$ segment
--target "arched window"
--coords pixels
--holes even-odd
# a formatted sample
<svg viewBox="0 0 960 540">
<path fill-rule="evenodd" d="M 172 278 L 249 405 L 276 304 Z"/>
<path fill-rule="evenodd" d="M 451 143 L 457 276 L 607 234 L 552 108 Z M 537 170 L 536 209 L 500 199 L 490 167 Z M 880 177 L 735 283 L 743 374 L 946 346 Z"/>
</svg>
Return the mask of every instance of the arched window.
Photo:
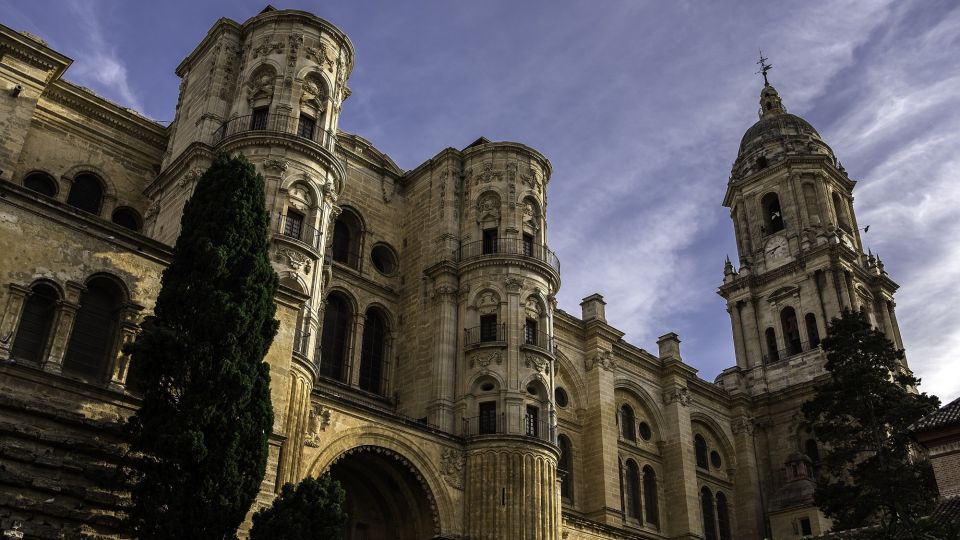
<svg viewBox="0 0 960 540">
<path fill-rule="evenodd" d="M 387 329 L 384 317 L 377 309 L 372 308 L 367 311 L 363 334 L 359 378 L 359 385 L 361 389 L 377 393 L 382 393 L 382 374 L 386 348 L 386 337 Z"/>
<path fill-rule="evenodd" d="M 717 520 L 720 540 L 731 540 L 731 528 L 729 516 L 729 512 L 725 495 L 721 492 L 717 492 L 716 497 L 716 504 Z"/>
<path fill-rule="evenodd" d="M 55 196 L 57 192 L 57 183 L 52 177 L 45 173 L 41 172 L 33 172 L 25 177 L 23 183 L 24 187 L 38 193 L 51 197 Z"/>
<path fill-rule="evenodd" d="M 558 436 L 558 444 L 560 451 L 560 458 L 558 462 L 558 471 L 561 481 L 561 496 L 564 501 L 572 502 L 573 496 L 573 472 L 571 446 L 569 439 L 564 435 Z"/>
<path fill-rule="evenodd" d="M 627 460 L 626 464 L 624 498 L 625 509 L 627 517 L 636 519 L 642 521 L 640 490 L 640 475 L 638 465 L 632 460 Z"/>
<path fill-rule="evenodd" d="M 708 469 L 708 452 L 706 440 L 702 435 L 696 434 L 694 438 L 694 443 L 696 462 L 697 466 L 704 469 Z"/>
<path fill-rule="evenodd" d="M 359 261 L 360 242 L 362 229 L 360 220 L 353 212 L 345 208 L 335 222 L 332 243 L 332 257 L 334 261 L 358 269 Z"/>
<path fill-rule="evenodd" d="M 67 204 L 81 210 L 95 215 L 99 215 L 102 203 L 103 195 L 103 186 L 100 180 L 92 174 L 84 173 L 80 173 L 74 179 L 67 200 Z"/>
<path fill-rule="evenodd" d="M 348 348 L 348 341 L 352 319 L 352 312 L 349 301 L 341 294 L 334 292 L 328 296 L 324 316 L 321 339 L 321 354 L 320 371 L 321 375 L 339 380 L 343 380 L 344 375 L 343 368 L 346 362 L 346 356 Z"/>
<path fill-rule="evenodd" d="M 621 432 L 623 439 L 631 441 L 636 441 L 636 428 L 635 426 L 636 422 L 633 409 L 629 405 L 625 404 L 621 406 L 620 413 Z"/>
<path fill-rule="evenodd" d="M 52 285 L 39 283 L 33 286 L 24 306 L 17 332 L 12 346 L 11 357 L 20 360 L 25 360 L 38 363 L 42 361 L 49 340 L 59 295 Z"/>
<path fill-rule="evenodd" d="M 805 321 L 809 342 L 809 346 L 811 349 L 819 346 L 820 340 L 818 328 L 815 315 L 812 313 L 805 314 Z"/>
<path fill-rule="evenodd" d="M 80 304 L 63 362 L 63 370 L 91 378 L 103 378 L 112 358 L 115 354 L 120 320 L 120 311 L 125 300 L 125 295 L 117 283 L 107 277 L 95 277 L 88 282 L 80 298 Z"/>
<path fill-rule="evenodd" d="M 788 306 L 781 311 L 781 323 L 782 331 L 787 347 L 789 354 L 797 354 L 801 352 L 802 346 L 798 322 L 794 308 Z"/>
<path fill-rule="evenodd" d="M 779 360 L 779 355 L 776 338 L 775 331 L 772 327 L 768 327 L 765 332 L 765 336 L 767 349 L 767 357 L 769 362 L 775 362 Z"/>
<path fill-rule="evenodd" d="M 652 467 L 648 465 L 643 468 L 643 486 L 645 509 L 645 513 L 646 521 L 656 526 L 659 526 L 658 507 L 658 495 L 656 474 Z"/>
<path fill-rule="evenodd" d="M 805 443 L 804 448 L 805 453 L 810 459 L 814 464 L 820 463 L 820 456 L 818 446 L 816 440 L 812 439 L 807 439 Z"/>
<path fill-rule="evenodd" d="M 701 491 L 701 505 L 704 536 L 705 540 L 717 540 L 716 524 L 713 498 L 709 488 L 703 487 Z"/>
<path fill-rule="evenodd" d="M 142 219 L 137 211 L 128 207 L 120 207 L 115 210 L 112 215 L 112 221 L 117 224 L 128 229 L 139 232 L 142 227 Z"/>
<path fill-rule="evenodd" d="M 771 234 L 784 229 L 784 223 L 781 208 L 777 193 L 768 193 L 761 199 L 761 204 L 764 222 L 764 234 Z"/>
<path fill-rule="evenodd" d="M 851 234 L 852 230 L 846 204 L 838 193 L 832 193 L 832 199 L 838 227 Z"/>
</svg>

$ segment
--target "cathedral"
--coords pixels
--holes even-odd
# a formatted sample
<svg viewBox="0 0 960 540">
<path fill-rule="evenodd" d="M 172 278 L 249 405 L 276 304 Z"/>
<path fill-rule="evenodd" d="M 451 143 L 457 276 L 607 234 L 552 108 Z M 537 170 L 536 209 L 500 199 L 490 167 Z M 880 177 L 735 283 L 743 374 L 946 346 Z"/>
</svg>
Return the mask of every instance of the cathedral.
<svg viewBox="0 0 960 540">
<path fill-rule="evenodd" d="M 855 183 L 812 125 L 787 111 L 778 91 L 767 82 L 759 91 L 759 118 L 742 137 L 722 203 L 730 212 L 739 264 L 727 261 L 718 290 L 730 316 L 736 360 L 711 383 L 683 360 L 680 337 L 667 331 L 650 351 L 623 340 L 598 293 L 583 298 L 579 314 L 557 308 L 562 266 L 547 244 L 547 194 L 553 168 L 547 156 L 521 143 L 479 139 L 463 149 L 447 148 L 406 172 L 364 138 L 337 129 L 354 61 L 354 45 L 340 29 L 308 12 L 268 8 L 243 23 L 221 18 L 175 70 L 181 81 L 174 122 L 163 126 L 63 79 L 71 60 L 35 36 L 0 25 L 0 251 L 0 487 L 0 531 L 18 531 L 28 538 L 120 538 L 128 495 L 111 480 L 126 451 L 120 425 L 138 406 L 138 396 L 126 386 L 129 359 L 121 352 L 150 314 L 179 231 L 182 208 L 217 151 L 245 155 L 265 179 L 270 225 L 270 257 L 281 283 L 276 300 L 280 329 L 268 354 L 275 419 L 266 474 L 254 509 L 270 504 L 283 484 L 328 472 L 344 486 L 349 517 L 345 540 L 509 539 L 786 539 L 823 534 L 832 525 L 811 502 L 819 471 L 818 441 L 799 411 L 825 370 L 820 342 L 829 320 L 845 309 L 860 309 L 901 348 L 893 297 L 897 288 L 879 260 L 864 253 L 852 200 Z"/>
</svg>

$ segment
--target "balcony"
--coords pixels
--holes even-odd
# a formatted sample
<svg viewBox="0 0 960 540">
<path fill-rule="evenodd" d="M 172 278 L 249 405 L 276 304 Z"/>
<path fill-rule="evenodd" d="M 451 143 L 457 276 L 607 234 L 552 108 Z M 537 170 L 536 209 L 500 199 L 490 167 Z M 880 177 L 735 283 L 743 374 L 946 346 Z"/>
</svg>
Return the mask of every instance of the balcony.
<svg viewBox="0 0 960 540">
<path fill-rule="evenodd" d="M 225 121 L 213 136 L 213 143 L 218 144 L 229 137 L 240 134 L 252 132 L 261 132 L 265 134 L 274 134 L 279 133 L 293 136 L 313 142 L 332 152 L 336 143 L 336 133 L 332 130 L 321 130 L 310 120 L 305 117 L 302 123 L 299 116 L 273 113 L 255 113 L 255 114 L 237 117 Z"/>
<path fill-rule="evenodd" d="M 320 230 L 308 225 L 302 220 L 293 219 L 292 214 L 290 219 L 284 213 L 278 213 L 276 232 L 284 238 L 300 242 L 306 244 L 318 252 L 321 248 L 322 235 Z"/>
<path fill-rule="evenodd" d="M 787 360 L 792 357 L 800 355 L 808 352 L 821 350 L 819 341 L 813 344 L 806 342 L 795 341 L 787 348 L 774 351 L 768 351 L 768 353 L 763 355 L 763 361 L 764 365 L 768 365 L 773 364 Z"/>
<path fill-rule="evenodd" d="M 545 332 L 531 329 L 529 328 L 524 328 L 524 338 L 520 346 L 530 347 L 541 350 L 550 354 L 553 354 L 554 350 L 554 341 L 552 337 Z"/>
<path fill-rule="evenodd" d="M 507 336 L 507 330 L 505 322 L 493 325 L 478 326 L 473 328 L 464 329 L 464 344 L 465 348 L 473 348 L 488 345 L 506 346 Z"/>
<path fill-rule="evenodd" d="M 462 437 L 467 438 L 494 435 L 515 435 L 534 439 L 555 445 L 557 444 L 557 436 L 556 427 L 550 424 L 549 420 L 539 418 L 538 416 L 525 413 L 520 413 L 515 422 L 510 422 L 515 418 L 508 418 L 507 414 L 502 412 L 492 414 L 488 414 L 462 419 Z"/>
<path fill-rule="evenodd" d="M 462 262 L 477 258 L 495 256 L 515 256 L 531 258 L 546 264 L 559 275 L 560 269 L 560 263 L 558 257 L 544 245 L 530 242 L 520 238 L 496 238 L 461 244 L 459 248 L 453 254 L 455 260 Z"/>
</svg>

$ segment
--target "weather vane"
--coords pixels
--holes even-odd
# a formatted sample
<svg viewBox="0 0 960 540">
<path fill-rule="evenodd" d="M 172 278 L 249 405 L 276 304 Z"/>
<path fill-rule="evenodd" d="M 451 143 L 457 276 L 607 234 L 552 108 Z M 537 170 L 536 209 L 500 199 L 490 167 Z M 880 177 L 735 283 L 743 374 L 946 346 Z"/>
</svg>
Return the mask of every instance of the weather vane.
<svg viewBox="0 0 960 540">
<path fill-rule="evenodd" d="M 760 58 L 757 63 L 762 68 L 756 74 L 762 74 L 764 79 L 765 85 L 769 85 L 767 77 L 767 72 L 773 68 L 772 64 L 767 64 L 768 58 L 765 58 L 762 54 L 762 49 L 760 52 Z"/>
</svg>

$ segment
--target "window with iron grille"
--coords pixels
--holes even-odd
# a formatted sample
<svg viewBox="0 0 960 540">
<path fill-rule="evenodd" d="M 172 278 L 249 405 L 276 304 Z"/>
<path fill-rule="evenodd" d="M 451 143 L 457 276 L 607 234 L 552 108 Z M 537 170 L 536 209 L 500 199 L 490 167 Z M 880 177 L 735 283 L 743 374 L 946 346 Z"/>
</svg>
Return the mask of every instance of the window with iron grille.
<svg viewBox="0 0 960 540">
<path fill-rule="evenodd" d="M 535 406 L 529 405 L 526 408 L 526 435 L 534 437 L 539 436 L 539 408 Z"/>
<path fill-rule="evenodd" d="M 533 319 L 526 319 L 524 328 L 524 332 L 525 344 L 532 345 L 538 345 L 537 340 L 537 321 Z"/>
<path fill-rule="evenodd" d="M 497 407 L 496 401 L 480 402 L 479 405 L 479 426 L 478 434 L 491 434 L 496 433 Z"/>
<path fill-rule="evenodd" d="M 268 107 L 262 107 L 254 110 L 251 116 L 250 130 L 263 130 L 267 129 Z"/>
<path fill-rule="evenodd" d="M 302 239 L 302 231 L 304 219 L 304 215 L 292 210 L 288 210 L 284 222 L 283 234 L 288 237 L 298 239 Z"/>
<path fill-rule="evenodd" d="M 522 241 L 522 249 L 523 255 L 527 256 L 532 257 L 534 252 L 534 239 L 532 235 L 528 234 L 523 234 Z"/>
<path fill-rule="evenodd" d="M 480 341 L 486 342 L 489 341 L 497 341 L 497 332 L 498 326 L 497 321 L 497 317 L 494 313 L 493 315 L 482 315 L 480 318 Z"/>
<path fill-rule="evenodd" d="M 492 229 L 486 229 L 483 231 L 482 250 L 482 254 L 493 254 L 498 252 L 497 239 L 498 230 L 494 228 Z"/>
<path fill-rule="evenodd" d="M 302 115 L 299 117 L 298 128 L 298 136 L 313 140 L 315 128 L 315 120 L 308 116 Z"/>
</svg>

